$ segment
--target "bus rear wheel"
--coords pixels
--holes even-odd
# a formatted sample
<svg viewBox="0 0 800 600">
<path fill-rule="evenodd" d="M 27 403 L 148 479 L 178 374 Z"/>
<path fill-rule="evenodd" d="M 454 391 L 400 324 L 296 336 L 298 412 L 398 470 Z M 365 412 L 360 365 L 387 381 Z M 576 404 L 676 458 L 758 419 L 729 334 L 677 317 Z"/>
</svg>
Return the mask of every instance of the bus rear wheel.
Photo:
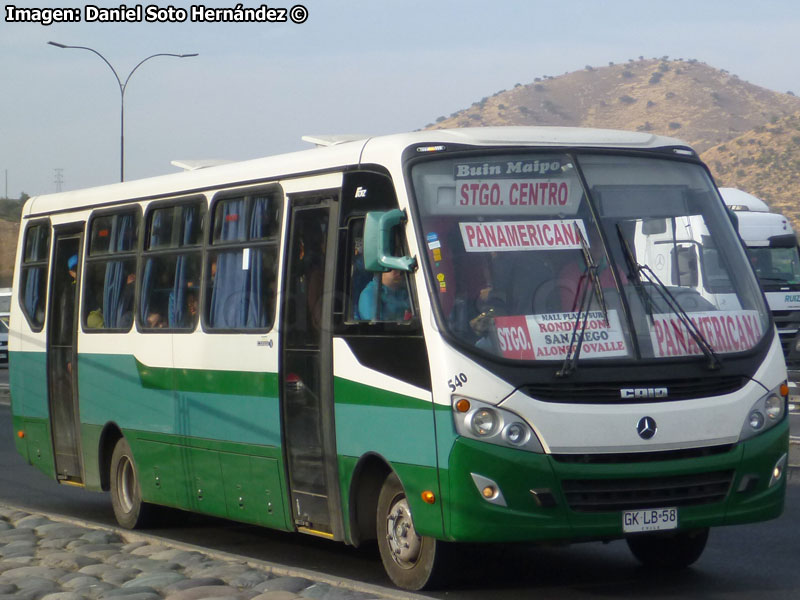
<svg viewBox="0 0 800 600">
<path fill-rule="evenodd" d="M 112 455 L 110 473 L 111 495 L 112 505 L 116 519 L 120 526 L 129 529 L 133 529 L 146 527 L 152 523 L 155 512 L 155 506 L 142 501 L 138 473 L 130 446 L 124 438 L 120 438 L 116 444 Z"/>
<path fill-rule="evenodd" d="M 441 583 L 444 567 L 445 544 L 431 537 L 417 535 L 406 494 L 397 476 L 393 473 L 388 476 L 383 485 L 379 496 L 377 508 L 377 531 L 378 545 L 384 568 L 394 584 L 401 588 L 414 591 L 432 587 Z"/>
<path fill-rule="evenodd" d="M 705 548 L 709 534 L 709 529 L 705 528 L 692 531 L 669 534 L 647 534 L 632 536 L 626 539 L 630 550 L 640 563 L 647 567 L 659 569 L 681 569 L 689 566 L 698 560 Z"/>
</svg>

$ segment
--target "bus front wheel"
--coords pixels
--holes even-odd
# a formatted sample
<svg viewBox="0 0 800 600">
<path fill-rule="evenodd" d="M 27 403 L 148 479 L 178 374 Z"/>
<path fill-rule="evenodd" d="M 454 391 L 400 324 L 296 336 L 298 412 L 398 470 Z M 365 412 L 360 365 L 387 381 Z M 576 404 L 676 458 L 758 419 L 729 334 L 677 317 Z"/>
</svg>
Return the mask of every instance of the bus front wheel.
<svg viewBox="0 0 800 600">
<path fill-rule="evenodd" d="M 692 531 L 676 533 L 671 535 L 657 534 L 644 534 L 630 537 L 626 540 L 631 551 L 643 566 L 660 569 L 681 569 L 689 566 L 699 559 L 705 548 L 709 534 L 709 529 L 705 528 Z"/>
<path fill-rule="evenodd" d="M 394 584 L 401 588 L 414 591 L 441 584 L 441 576 L 445 570 L 443 566 L 445 549 L 445 544 L 430 537 L 417 535 L 406 494 L 398 477 L 393 473 L 388 476 L 383 485 L 379 496 L 377 508 L 377 531 L 378 545 L 384 568 Z"/>
<path fill-rule="evenodd" d="M 110 472 L 111 494 L 112 505 L 115 516 L 120 526 L 129 529 L 134 529 L 148 526 L 152 520 L 155 507 L 142 501 L 138 473 L 130 446 L 124 438 L 120 438 L 116 444 L 112 455 Z"/>
</svg>

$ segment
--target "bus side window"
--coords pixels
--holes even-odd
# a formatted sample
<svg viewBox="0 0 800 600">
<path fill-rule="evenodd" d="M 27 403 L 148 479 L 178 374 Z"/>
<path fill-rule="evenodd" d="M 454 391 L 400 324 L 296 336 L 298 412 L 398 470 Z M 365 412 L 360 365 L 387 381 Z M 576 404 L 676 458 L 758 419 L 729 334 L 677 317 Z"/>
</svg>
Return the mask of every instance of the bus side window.
<svg viewBox="0 0 800 600">
<path fill-rule="evenodd" d="M 347 314 L 355 321 L 378 322 L 401 322 L 411 321 L 416 312 L 413 306 L 409 273 L 397 270 L 393 270 L 380 273 L 370 273 L 364 268 L 363 253 L 363 236 L 364 218 L 351 221 L 349 234 L 350 280 L 350 307 Z M 395 247 L 399 249 L 405 248 L 398 228 L 395 234 Z"/>
<path fill-rule="evenodd" d="M 205 200 L 183 202 L 170 206 L 159 206 L 148 213 L 144 254 L 145 260 L 142 278 L 139 311 L 139 324 L 144 331 L 157 331 L 163 329 L 193 331 L 196 327 L 199 317 L 199 298 L 203 226 L 205 215 Z"/>
<path fill-rule="evenodd" d="M 281 198 L 280 193 L 263 193 L 230 197 L 217 201 L 213 207 L 211 248 L 207 260 L 204 318 L 204 327 L 213 332 L 245 330 L 265 331 L 272 326 L 276 299 L 276 274 Z"/>
<path fill-rule="evenodd" d="M 349 291 L 348 296 L 349 300 L 347 316 L 349 321 L 357 321 L 362 320 L 358 308 L 358 301 L 361 293 L 372 279 L 372 274 L 366 271 L 364 264 L 363 251 L 363 235 L 364 219 L 360 218 L 350 222 L 348 239 L 349 249 Z"/>
<path fill-rule="evenodd" d="M 24 249 L 21 267 L 20 304 L 31 329 L 38 331 L 43 327 L 45 316 L 45 305 L 47 290 L 47 266 L 49 255 L 50 229 L 49 223 L 40 223 L 29 226 L 25 234 Z"/>
<path fill-rule="evenodd" d="M 132 210 L 128 209 L 123 212 L 93 216 L 89 226 L 89 253 L 86 261 L 82 310 L 82 323 L 85 331 L 111 330 L 118 331 L 129 331 L 133 322 L 133 313 L 139 214 L 137 209 Z"/>
</svg>

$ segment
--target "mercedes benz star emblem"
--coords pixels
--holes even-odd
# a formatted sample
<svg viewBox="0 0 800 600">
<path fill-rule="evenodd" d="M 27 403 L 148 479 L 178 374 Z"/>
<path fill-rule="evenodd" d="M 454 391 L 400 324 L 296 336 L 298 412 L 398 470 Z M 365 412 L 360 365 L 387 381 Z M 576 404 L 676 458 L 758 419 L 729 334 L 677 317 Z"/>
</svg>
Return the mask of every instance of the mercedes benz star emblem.
<svg viewBox="0 0 800 600">
<path fill-rule="evenodd" d="M 652 417 L 646 416 L 639 420 L 637 427 L 637 431 L 640 437 L 645 440 L 651 439 L 657 433 L 657 425 L 655 421 Z"/>
</svg>

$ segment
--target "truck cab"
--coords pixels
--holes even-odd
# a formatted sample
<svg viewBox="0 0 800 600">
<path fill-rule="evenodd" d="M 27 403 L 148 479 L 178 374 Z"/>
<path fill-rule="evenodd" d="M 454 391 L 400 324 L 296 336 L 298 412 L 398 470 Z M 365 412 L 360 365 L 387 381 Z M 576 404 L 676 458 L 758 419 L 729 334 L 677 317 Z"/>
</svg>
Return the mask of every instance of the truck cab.
<svg viewBox="0 0 800 600">
<path fill-rule="evenodd" d="M 779 213 L 771 212 L 767 204 L 749 193 L 733 188 L 720 188 L 720 192 L 726 205 L 736 216 L 738 231 L 746 247 L 750 262 L 763 289 L 779 333 L 791 380 L 792 394 L 796 400 L 800 392 L 800 259 L 797 237 L 788 219 Z"/>
</svg>

